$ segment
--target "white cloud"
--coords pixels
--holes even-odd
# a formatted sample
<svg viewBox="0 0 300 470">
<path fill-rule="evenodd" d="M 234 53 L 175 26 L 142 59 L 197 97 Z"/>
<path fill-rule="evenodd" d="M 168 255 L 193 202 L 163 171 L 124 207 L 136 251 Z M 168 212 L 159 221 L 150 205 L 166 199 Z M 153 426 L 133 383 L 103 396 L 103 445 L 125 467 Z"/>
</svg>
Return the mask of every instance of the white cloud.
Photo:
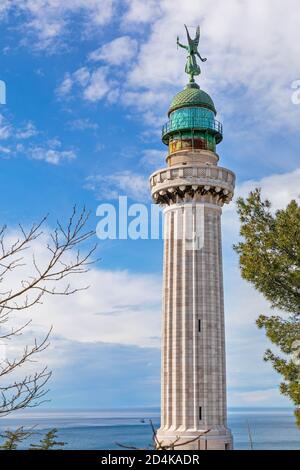
<svg viewBox="0 0 300 470">
<path fill-rule="evenodd" d="M 185 55 L 183 50 L 176 50 L 176 36 L 179 34 L 184 42 L 185 33 L 182 23 L 193 24 L 201 23 L 202 33 L 200 47 L 203 55 L 208 56 L 208 62 L 202 66 L 203 74 L 200 78 L 201 83 L 214 97 L 225 118 L 242 116 L 247 132 L 255 125 L 262 124 L 264 131 L 278 125 L 295 130 L 299 119 L 300 107 L 292 104 L 292 82 L 298 77 L 300 61 L 297 49 L 298 27 L 300 13 L 296 0 L 289 0 L 284 4 L 278 0 L 255 0 L 245 3 L 239 0 L 229 0 L 226 4 L 221 0 L 216 0 L 216 9 L 212 9 L 209 0 L 188 0 L 175 6 L 171 0 L 155 0 L 147 2 L 137 0 L 127 2 L 127 8 L 120 19 L 122 27 L 127 32 L 138 33 L 137 26 L 146 23 L 145 35 L 136 35 L 136 41 L 127 35 L 118 37 L 90 53 L 89 58 L 94 61 L 103 60 L 110 66 L 126 62 L 130 71 L 122 70 L 122 76 L 116 78 L 122 91 L 120 96 L 124 104 L 138 109 L 146 117 L 150 117 L 152 123 L 166 113 L 167 106 L 174 94 L 187 80 L 184 70 Z M 229 90 L 234 90 L 240 99 L 234 101 Z M 137 51 L 136 47 L 138 41 L 141 45 Z M 285 22 L 280 21 L 285 16 Z"/>
<path fill-rule="evenodd" d="M 63 290 L 66 283 L 71 283 L 72 288 L 90 286 L 88 289 L 71 296 L 54 296 L 50 295 L 43 299 L 43 304 L 39 304 L 27 311 L 22 311 L 22 315 L 15 314 L 14 323 L 19 324 L 24 323 L 29 318 L 34 319 L 31 328 L 39 334 L 48 330 L 52 324 L 54 328 L 53 336 L 57 335 L 68 340 L 83 342 L 99 342 L 134 345 L 142 347 L 159 346 L 161 313 L 161 278 L 157 275 L 138 273 L 133 273 L 123 270 L 112 271 L 94 267 L 88 272 L 80 276 L 73 276 L 60 283 L 59 289 Z M 34 273 L 32 258 L 33 251 L 39 266 L 46 266 L 49 256 L 45 247 L 50 239 L 50 232 L 45 229 L 43 237 L 34 242 L 31 249 L 24 252 L 23 257 L 24 266 L 9 273 L 1 284 L 1 289 L 7 291 L 12 285 L 14 289 L 22 285 L 21 281 Z M 16 232 L 10 232 L 7 241 L 17 238 Z"/>
<path fill-rule="evenodd" d="M 84 99 L 91 102 L 97 102 L 107 96 L 108 99 L 113 99 L 113 95 L 110 93 L 115 90 L 111 90 L 112 84 L 108 82 L 107 77 L 108 70 L 107 67 L 99 67 L 92 71 L 91 71 L 86 67 L 81 67 L 71 74 L 67 73 L 61 83 L 56 90 L 58 97 L 70 97 L 75 85 Z"/>
<path fill-rule="evenodd" d="M 15 135 L 17 139 L 23 140 L 24 139 L 28 139 L 38 134 L 38 132 L 35 125 L 30 121 L 22 128 L 18 129 Z"/>
<path fill-rule="evenodd" d="M 73 84 L 73 81 L 69 73 L 66 73 L 64 78 L 61 84 L 57 87 L 56 92 L 58 96 L 63 96 L 67 95 L 71 92 Z"/>
<path fill-rule="evenodd" d="M 129 86 L 139 92 L 142 101 L 147 92 L 156 93 L 164 92 L 168 101 L 174 92 L 174 85 L 184 84 L 187 80 L 184 70 L 185 55 L 182 50 L 176 50 L 176 35 L 180 35 L 181 40 L 185 41 L 184 23 L 191 25 L 201 24 L 202 32 L 200 47 L 202 54 L 208 57 L 208 62 L 202 66 L 203 72 L 200 82 L 214 97 L 218 106 L 225 115 L 236 116 L 243 107 L 245 115 L 264 125 L 264 129 L 283 124 L 295 129 L 299 120 L 300 107 L 291 104 L 291 83 L 299 76 L 300 59 L 297 49 L 298 27 L 300 16 L 297 0 L 289 0 L 285 3 L 275 0 L 243 2 L 239 0 L 216 1 L 212 10 L 210 0 L 188 0 L 179 4 L 174 9 L 174 3 L 169 0 L 157 1 L 150 15 L 145 17 L 149 23 L 150 34 L 147 40 L 141 46 L 137 63 L 133 65 L 128 77 Z M 139 21 L 142 2 L 131 2 L 130 14 L 127 20 L 129 28 L 133 19 Z M 235 101 L 231 94 L 226 92 L 232 90 L 242 93 L 241 99 Z M 165 101 L 162 108 L 157 108 L 158 113 L 165 110 Z M 285 21 L 283 26 L 282 21 L 283 16 Z M 158 105 L 155 100 L 153 104 Z"/>
<path fill-rule="evenodd" d="M 94 102 L 99 100 L 103 98 L 109 91 L 109 86 L 107 82 L 106 75 L 106 69 L 100 68 L 92 72 L 89 83 L 83 91 L 83 95 L 86 100 Z"/>
<path fill-rule="evenodd" d="M 114 86 L 113 95 L 108 92 L 110 87 L 103 72 L 87 68 L 86 81 L 93 81 L 84 87 L 82 97 L 93 102 L 106 96 L 111 101 L 115 101 L 121 87 L 120 97 L 125 105 L 139 108 L 146 118 L 150 117 L 152 123 L 166 113 L 166 108 L 172 96 L 187 80 L 184 71 L 185 54 L 182 50 L 176 50 L 176 37 L 179 33 L 183 42 L 185 34 L 183 24 L 201 24 L 202 32 L 200 47 L 203 54 L 208 56 L 208 62 L 202 66 L 203 74 L 199 81 L 213 96 L 226 121 L 227 117 L 235 118 L 239 116 L 239 132 L 244 128 L 253 132 L 253 125 L 260 133 L 277 127 L 296 130 L 299 119 L 300 107 L 292 104 L 292 84 L 299 76 L 300 59 L 297 48 L 300 13 L 297 0 L 288 0 L 284 3 L 280 0 L 254 0 L 246 3 L 240 0 L 216 0 L 214 10 L 209 0 L 187 0 L 175 6 L 171 0 L 130 0 L 125 3 L 115 2 L 115 10 L 112 0 L 67 0 L 63 3 L 56 0 L 32 0 L 5 3 L 1 10 L 7 11 L 10 5 L 24 13 L 27 23 L 40 39 L 36 47 L 47 47 L 64 35 L 72 21 L 80 14 L 85 25 L 107 24 L 113 17 L 114 10 L 122 31 L 138 33 L 141 26 L 145 29 L 145 34 L 134 39 L 126 34 L 113 40 L 90 53 L 91 60 L 104 60 L 108 65 L 129 64 L 129 72 L 122 70 L 122 76 L 113 78 L 119 82 Z M 70 93 L 75 77 L 66 75 L 58 91 L 63 95 Z M 231 90 L 239 94 L 239 99 L 234 99 Z M 138 42 L 142 43 L 137 53 L 136 47 Z"/>
<path fill-rule="evenodd" d="M 68 127 L 73 130 L 86 130 L 88 129 L 95 130 L 99 128 L 99 125 L 96 123 L 87 118 L 84 118 L 80 119 L 76 119 L 68 123 Z"/>
<path fill-rule="evenodd" d="M 5 16 L 9 9 L 11 5 L 11 0 L 1 0 L 0 9 L 0 17 Z"/>
<path fill-rule="evenodd" d="M 4 140 L 8 139 L 11 135 L 12 131 L 12 127 L 11 125 L 4 116 L 0 114 L 0 140 Z"/>
<path fill-rule="evenodd" d="M 153 167 L 154 169 L 161 168 L 165 166 L 165 160 L 167 155 L 167 151 L 160 150 L 154 149 L 147 149 L 143 152 L 143 156 L 141 160 L 142 165 L 146 167 Z"/>
<path fill-rule="evenodd" d="M 156 0 L 147 0 L 147 3 L 143 0 L 126 0 L 128 8 L 124 15 L 122 20 L 124 24 L 145 23 L 151 22 L 155 20 L 159 16 L 161 12 L 160 3 Z"/>
<path fill-rule="evenodd" d="M 64 161 L 68 161 L 76 159 L 76 153 L 72 150 L 60 150 L 43 147 L 34 147 L 30 149 L 29 154 L 30 158 L 37 160 L 41 160 L 54 165 L 58 165 Z"/>
<path fill-rule="evenodd" d="M 137 41 L 133 39 L 128 36 L 123 36 L 117 38 L 110 42 L 105 44 L 99 48 L 93 51 L 89 55 L 89 60 L 97 62 L 98 61 L 103 61 L 111 65 L 118 65 L 129 62 L 136 55 L 137 51 Z"/>
<path fill-rule="evenodd" d="M 200 23 L 202 32 L 200 47 L 202 54 L 208 57 L 208 63 L 201 65 L 203 73 L 199 79 L 202 87 L 213 95 L 218 109 L 222 110 L 225 123 L 227 118 L 239 119 L 239 132 L 266 132 L 283 126 L 287 130 L 296 130 L 299 119 L 300 107 L 292 104 L 292 82 L 298 78 L 300 65 L 300 57 L 297 50 L 298 26 L 300 19 L 300 11 L 296 0 L 289 0 L 284 4 L 279 0 L 255 0 L 245 3 L 239 0 L 229 0 L 225 3 L 221 0 L 216 0 L 215 8 L 211 9 L 210 0 L 187 0 L 175 6 L 171 0 L 154 0 L 146 3 L 138 0 L 127 2 L 127 8 L 120 20 L 123 31 L 136 33 L 143 23 L 148 23 L 143 37 L 137 36 L 135 40 L 127 35 L 119 37 L 91 52 L 89 58 L 94 61 L 102 60 L 109 66 L 126 63 L 121 74 L 114 74 L 115 88 L 120 89 L 120 98 L 123 104 L 143 113 L 144 120 L 149 118 L 149 123 L 157 125 L 166 113 L 167 107 L 172 97 L 188 79 L 184 71 L 185 56 L 184 51 L 176 49 L 176 35 L 180 35 L 181 40 L 185 42 L 185 33 L 183 23 L 190 25 Z M 109 95 L 107 82 L 101 73 L 85 67 L 90 74 L 96 73 L 94 80 L 98 85 L 87 85 L 88 91 L 83 93 L 83 97 L 95 101 Z M 64 87 L 70 88 L 70 82 L 66 76 Z M 286 18 L 283 26 L 281 17 Z"/>
<path fill-rule="evenodd" d="M 237 185 L 233 202 L 228 206 L 224 206 L 223 225 L 226 238 L 227 239 L 235 242 L 238 237 L 239 227 L 239 220 L 237 215 L 235 202 L 238 197 L 247 197 L 250 192 L 256 188 L 261 188 L 262 195 L 263 199 L 269 199 L 272 205 L 272 210 L 284 209 L 293 198 L 299 201 L 300 193 L 300 167 L 292 172 L 279 174 L 273 174 L 263 178 L 260 180 L 249 180 Z"/>
<path fill-rule="evenodd" d="M 0 154 L 3 153 L 1 154 L 9 155 L 11 153 L 11 149 L 9 147 L 1 146 L 0 147 Z"/>
<path fill-rule="evenodd" d="M 127 196 L 137 201 L 144 201 L 150 199 L 150 191 L 148 178 L 147 178 L 142 175 L 129 171 L 123 171 L 108 175 L 96 174 L 88 177 L 86 187 L 95 192 L 96 197 L 100 200 L 105 199 L 117 199 L 121 196 Z"/>
<path fill-rule="evenodd" d="M 13 123 L 9 122 L 7 118 L 0 114 L 0 140 L 6 140 L 11 137 L 15 137 L 17 139 L 22 140 L 30 138 L 37 135 L 38 132 L 34 123 L 30 121 L 26 122 L 22 127 L 18 128 L 14 128 Z"/>
<path fill-rule="evenodd" d="M 81 68 L 75 71 L 73 75 L 74 80 L 83 87 L 87 85 L 89 83 L 90 79 L 90 73 L 87 67 L 81 67 Z"/>
<path fill-rule="evenodd" d="M 262 188 L 262 197 L 271 200 L 273 209 L 278 209 L 283 208 L 293 199 L 299 199 L 300 195 L 300 167 L 294 171 L 288 173 L 278 174 L 273 174 L 263 178 L 259 181 L 247 181 L 238 186 L 237 191 L 237 195 L 245 195 L 258 186 Z"/>
<path fill-rule="evenodd" d="M 80 282 L 91 286 L 88 291 L 81 293 L 67 300 L 62 298 L 50 299 L 39 314 L 45 319 L 45 323 L 53 323 L 56 332 L 66 338 L 84 342 L 94 342 L 99 341 L 109 343 L 131 344 L 143 347 L 153 346 L 158 347 L 160 343 L 160 321 L 161 281 L 159 276 L 149 275 L 124 271 L 109 271 L 98 269 L 94 269 Z M 40 317 L 36 317 L 40 323 Z"/>
<path fill-rule="evenodd" d="M 62 144 L 60 140 L 56 138 L 49 139 L 45 138 L 45 134 L 38 130 L 33 122 L 29 121 L 21 126 L 19 127 L 8 121 L 4 116 L 0 114 L 0 139 L 6 140 L 6 145 L 0 145 L 0 153 L 6 157 L 21 155 L 25 157 L 37 160 L 42 160 L 48 163 L 56 165 L 66 161 L 74 160 L 77 157 L 73 149 L 62 149 Z"/>
<path fill-rule="evenodd" d="M 102 26 L 109 22 L 113 13 L 113 0 L 66 0 L 62 1 L 58 0 L 12 0 L 3 4 L 0 9 L 0 14 L 6 12 L 14 12 L 24 14 L 23 29 L 25 36 L 25 41 L 30 39 L 30 43 L 34 48 L 41 49 L 53 48 L 53 46 L 60 47 L 64 46 L 62 39 L 65 38 L 70 31 L 70 25 L 75 18 L 81 17 L 81 30 L 87 32 L 92 28 Z M 35 39 L 31 41 L 31 35 Z"/>
</svg>

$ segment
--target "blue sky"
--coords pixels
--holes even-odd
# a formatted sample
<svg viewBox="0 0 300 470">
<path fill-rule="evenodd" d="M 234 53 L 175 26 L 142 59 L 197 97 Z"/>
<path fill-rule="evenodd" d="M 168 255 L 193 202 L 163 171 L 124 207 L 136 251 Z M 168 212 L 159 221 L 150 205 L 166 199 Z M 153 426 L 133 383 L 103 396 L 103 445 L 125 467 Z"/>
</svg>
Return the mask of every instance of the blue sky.
<svg viewBox="0 0 300 470">
<path fill-rule="evenodd" d="M 7 85 L 7 104 L 0 106 L 1 219 L 13 232 L 19 222 L 29 225 L 49 212 L 49 231 L 58 217 L 62 220 L 68 216 L 74 203 L 85 205 L 92 210 L 91 228 L 97 227 L 96 207 L 103 202 L 116 203 L 116 195 L 127 195 L 131 201 L 149 204 L 148 177 L 156 169 L 163 167 L 166 150 L 160 140 L 160 128 L 173 95 L 183 87 L 187 79 L 184 73 L 185 53 L 176 49 L 176 35 L 184 39 L 183 23 L 202 26 L 201 53 L 209 59 L 203 66 L 199 83 L 213 98 L 224 128 L 224 140 L 218 149 L 221 164 L 237 174 L 237 195 L 245 195 L 258 184 L 278 209 L 298 195 L 300 175 L 299 154 L 299 132 L 300 106 L 292 102 L 292 83 L 300 78 L 300 61 L 298 50 L 299 9 L 295 0 L 259 0 L 215 0 L 214 9 L 208 0 L 175 3 L 170 1 L 56 0 L 2 0 L 0 7 L 0 44 L 1 62 L 0 77 Z M 99 243 L 100 262 L 87 274 L 90 292 L 65 300 L 52 298 L 32 314 L 34 321 L 29 337 L 42 332 L 52 323 L 54 327 L 52 344 L 41 360 L 53 368 L 50 397 L 52 407 L 106 407 L 159 405 L 160 329 L 162 242 L 153 240 L 110 240 Z M 268 343 L 261 332 L 256 329 L 255 320 L 260 313 L 271 313 L 267 303 L 240 279 L 237 259 L 231 248 L 238 236 L 238 223 L 233 204 L 224 210 L 223 221 L 224 268 L 227 336 L 228 401 L 231 406 L 277 406 L 289 404 L 277 391 L 279 377 L 261 360 Z"/>
</svg>

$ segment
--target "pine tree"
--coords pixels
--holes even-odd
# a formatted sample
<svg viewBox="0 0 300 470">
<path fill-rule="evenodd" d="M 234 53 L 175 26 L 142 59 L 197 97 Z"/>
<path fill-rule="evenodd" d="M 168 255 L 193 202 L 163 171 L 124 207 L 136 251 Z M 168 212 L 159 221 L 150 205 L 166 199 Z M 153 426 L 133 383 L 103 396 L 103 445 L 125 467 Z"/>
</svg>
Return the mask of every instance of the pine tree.
<svg viewBox="0 0 300 470">
<path fill-rule="evenodd" d="M 56 428 L 54 428 L 46 433 L 44 437 L 39 441 L 41 443 L 37 444 L 31 444 L 30 447 L 31 450 L 50 450 L 57 446 L 63 446 L 67 443 L 64 442 L 56 441 L 57 432 L 58 432 Z"/>
<path fill-rule="evenodd" d="M 240 234 L 243 240 L 233 247 L 239 256 L 242 277 L 253 285 L 270 303 L 272 308 L 278 308 L 290 315 L 286 318 L 277 315 L 268 317 L 262 314 L 257 321 L 258 327 L 264 329 L 268 338 L 274 344 L 284 353 L 283 357 L 275 354 L 268 348 L 263 359 L 271 362 L 274 368 L 283 378 L 280 388 L 281 393 L 289 397 L 296 406 L 295 413 L 298 425 L 300 428 L 300 207 L 294 199 L 284 210 L 279 210 L 272 214 L 271 209 L 271 203 L 267 200 L 263 201 L 261 197 L 261 191 L 257 189 L 250 193 L 247 199 L 240 198 L 237 202 L 238 212 L 241 224 Z"/>
<path fill-rule="evenodd" d="M 0 447 L 1 450 L 15 450 L 17 449 L 19 444 L 31 435 L 33 433 L 29 430 L 27 431 L 26 432 L 22 426 L 14 431 L 7 430 L 2 434 L 0 434 L 1 438 L 5 439 L 3 444 Z"/>
</svg>

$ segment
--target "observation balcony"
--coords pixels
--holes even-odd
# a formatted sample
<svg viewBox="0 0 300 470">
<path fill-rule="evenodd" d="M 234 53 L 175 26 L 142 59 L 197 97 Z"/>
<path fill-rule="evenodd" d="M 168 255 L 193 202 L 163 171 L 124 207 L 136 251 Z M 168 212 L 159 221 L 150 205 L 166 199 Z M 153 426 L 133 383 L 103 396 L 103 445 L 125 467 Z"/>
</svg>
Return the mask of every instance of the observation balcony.
<svg viewBox="0 0 300 470">
<path fill-rule="evenodd" d="M 200 115 L 195 114 L 193 109 L 188 109 L 184 115 L 178 115 L 174 114 L 167 123 L 163 125 L 162 130 L 162 139 L 163 143 L 168 144 L 168 137 L 173 134 L 183 131 L 190 130 L 196 130 L 206 132 L 215 136 L 216 142 L 217 144 L 221 142 L 223 138 L 223 127 L 221 123 L 215 119 L 210 117 L 204 117 Z"/>
</svg>

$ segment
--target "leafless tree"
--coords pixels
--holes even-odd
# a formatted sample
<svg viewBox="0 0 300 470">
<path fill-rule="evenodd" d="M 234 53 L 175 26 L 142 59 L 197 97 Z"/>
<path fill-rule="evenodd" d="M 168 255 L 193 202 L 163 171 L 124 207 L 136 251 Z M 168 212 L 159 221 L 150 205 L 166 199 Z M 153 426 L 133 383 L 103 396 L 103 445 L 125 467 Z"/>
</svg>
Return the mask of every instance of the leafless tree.
<svg viewBox="0 0 300 470">
<path fill-rule="evenodd" d="M 71 216 L 64 225 L 58 221 L 55 229 L 50 235 L 49 241 L 45 242 L 46 261 L 37 260 L 34 251 L 35 240 L 43 241 L 43 230 L 47 217 L 43 218 L 39 223 L 33 224 L 29 230 L 19 226 L 19 237 L 11 243 L 6 227 L 0 228 L 0 285 L 5 286 L 5 282 L 12 272 L 29 265 L 25 255 L 26 250 L 33 250 L 31 257 L 30 268 L 32 272 L 19 282 L 15 283 L 14 287 L 4 288 L 0 295 L 0 343 L 12 340 L 23 333 L 32 321 L 25 322 L 19 327 L 10 327 L 12 313 L 17 312 L 22 312 L 42 303 L 48 295 L 59 295 L 68 296 L 89 287 L 73 288 L 69 281 L 72 275 L 87 273 L 92 260 L 96 245 L 90 246 L 86 249 L 85 244 L 94 236 L 94 232 L 86 228 L 90 213 L 84 208 L 79 213 L 74 206 Z M 21 373 L 27 363 L 34 362 L 36 355 L 48 348 L 51 328 L 42 340 L 34 339 L 31 345 L 26 345 L 21 353 L 12 359 L 5 357 L 0 359 L 0 416 L 6 415 L 14 411 L 28 407 L 34 407 L 42 403 L 47 392 L 47 384 L 52 373 L 45 367 L 33 373 Z"/>
</svg>

